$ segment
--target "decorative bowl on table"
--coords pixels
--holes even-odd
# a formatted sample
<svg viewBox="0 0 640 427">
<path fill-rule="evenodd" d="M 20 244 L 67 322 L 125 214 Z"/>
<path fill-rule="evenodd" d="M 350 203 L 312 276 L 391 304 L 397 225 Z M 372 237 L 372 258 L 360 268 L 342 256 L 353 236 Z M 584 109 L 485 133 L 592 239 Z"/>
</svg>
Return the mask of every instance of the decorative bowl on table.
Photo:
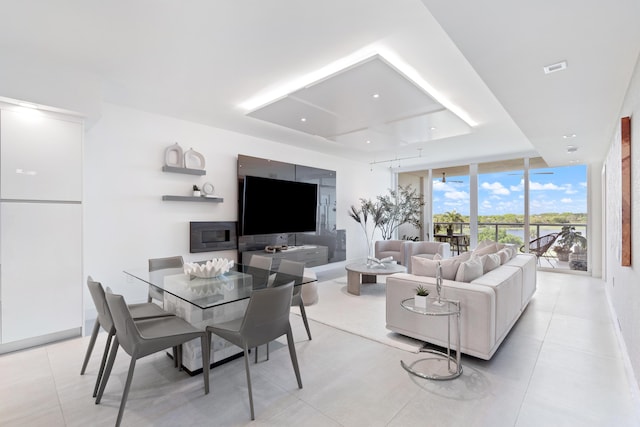
<svg viewBox="0 0 640 427">
<path fill-rule="evenodd" d="M 184 272 L 191 275 L 202 278 L 210 278 L 220 276 L 229 271 L 234 266 L 234 261 L 223 258 L 215 258 L 204 263 L 184 263 Z"/>
</svg>

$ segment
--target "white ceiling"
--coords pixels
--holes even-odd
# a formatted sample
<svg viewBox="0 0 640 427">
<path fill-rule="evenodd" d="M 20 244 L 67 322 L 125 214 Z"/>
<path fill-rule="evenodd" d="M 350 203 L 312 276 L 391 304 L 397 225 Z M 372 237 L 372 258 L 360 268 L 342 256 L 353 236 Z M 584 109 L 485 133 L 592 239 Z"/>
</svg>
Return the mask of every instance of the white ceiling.
<svg viewBox="0 0 640 427">
<path fill-rule="evenodd" d="M 587 163 L 603 160 L 620 114 L 620 108 L 640 50 L 640 2 L 636 0 L 542 0 L 527 3 L 499 0 L 476 2 L 457 0 L 324 0 L 320 2 L 288 0 L 185 1 L 129 0 L 0 1 L 0 65 L 25 63 L 92 74 L 101 81 L 103 100 L 354 159 L 396 167 L 398 163 L 384 160 L 421 156 L 400 162 L 404 170 L 539 154 L 552 166 L 566 164 L 572 159 Z M 318 80 L 376 54 L 424 90 L 425 106 L 401 112 L 385 109 L 388 114 L 358 128 L 356 115 L 346 127 L 336 125 L 334 133 L 305 132 L 292 114 L 301 106 L 270 111 L 268 117 L 279 125 L 257 118 L 256 108 L 275 99 L 304 100 L 304 105 L 319 103 L 352 112 L 360 110 L 353 98 L 357 79 L 336 92 L 340 95 L 329 99 Z M 468 130 L 452 136 L 428 137 L 422 116 L 434 99 L 467 123 Z M 542 67 L 565 59 L 568 69 L 545 76 Z M 378 144 L 368 133 L 387 135 L 386 142 Z M 570 157 L 565 151 L 569 143 L 580 148 Z M 562 139 L 566 134 L 576 134 L 576 138 Z"/>
</svg>

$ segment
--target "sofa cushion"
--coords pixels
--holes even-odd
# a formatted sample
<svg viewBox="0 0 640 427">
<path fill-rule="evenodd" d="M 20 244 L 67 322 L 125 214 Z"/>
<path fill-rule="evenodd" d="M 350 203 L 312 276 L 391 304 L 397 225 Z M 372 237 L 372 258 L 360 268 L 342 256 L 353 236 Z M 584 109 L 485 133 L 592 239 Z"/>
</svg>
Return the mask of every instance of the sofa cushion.
<svg viewBox="0 0 640 427">
<path fill-rule="evenodd" d="M 468 283 L 474 280 L 483 275 L 483 265 L 482 261 L 480 257 L 472 257 L 468 260 L 460 263 L 458 270 L 456 274 L 455 281 Z"/>
<path fill-rule="evenodd" d="M 479 256 L 479 258 L 483 267 L 483 275 L 493 270 L 501 265 L 501 259 L 497 252 L 493 254 L 487 254 Z"/>
<path fill-rule="evenodd" d="M 419 276 L 423 276 L 436 277 L 436 270 L 438 262 L 440 262 L 442 270 L 442 279 L 454 280 L 456 276 L 460 263 L 460 261 L 454 258 L 450 258 L 441 260 L 433 260 L 421 257 L 413 256 L 412 259 L 412 273 Z"/>
<path fill-rule="evenodd" d="M 481 247 L 478 247 L 472 251 L 472 255 L 479 255 L 477 256 L 488 254 L 492 254 L 497 252 L 498 250 L 495 243 Z"/>
<path fill-rule="evenodd" d="M 510 260 L 512 256 L 511 251 L 509 248 L 503 248 L 497 252 L 497 254 L 500 258 L 501 265 L 506 263 Z"/>
</svg>

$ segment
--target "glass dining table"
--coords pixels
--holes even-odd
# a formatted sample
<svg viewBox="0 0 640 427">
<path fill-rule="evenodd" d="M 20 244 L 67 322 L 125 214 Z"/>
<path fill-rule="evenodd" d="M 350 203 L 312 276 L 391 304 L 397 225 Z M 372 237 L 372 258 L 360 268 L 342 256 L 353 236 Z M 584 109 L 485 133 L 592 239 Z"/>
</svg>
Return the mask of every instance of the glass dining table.
<svg viewBox="0 0 640 427">
<path fill-rule="evenodd" d="M 294 280 L 294 286 L 300 286 L 318 280 L 308 269 L 303 276 L 295 276 L 272 270 L 267 270 L 236 263 L 227 273 L 216 277 L 202 278 L 187 274 L 180 268 L 163 269 L 150 272 L 145 269 L 129 269 L 124 271 L 125 275 L 132 279 L 132 283 L 154 287 L 162 293 L 164 309 L 186 320 L 193 325 L 204 330 L 209 325 L 239 318 L 243 316 L 252 291 L 270 286 L 277 286 Z M 183 368 L 191 375 L 202 371 L 200 340 L 193 340 L 183 345 Z M 214 335 L 211 347 L 211 361 L 216 365 L 242 354 L 242 350 L 226 341 Z"/>
</svg>

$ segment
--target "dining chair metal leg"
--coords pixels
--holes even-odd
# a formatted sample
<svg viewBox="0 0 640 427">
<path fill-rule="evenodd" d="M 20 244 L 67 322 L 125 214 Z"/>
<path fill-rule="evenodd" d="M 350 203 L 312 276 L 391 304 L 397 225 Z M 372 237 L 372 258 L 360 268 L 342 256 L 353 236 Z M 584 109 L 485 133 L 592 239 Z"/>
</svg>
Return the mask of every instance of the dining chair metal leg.
<svg viewBox="0 0 640 427">
<path fill-rule="evenodd" d="M 246 374 L 248 390 L 249 399 L 251 416 L 251 420 L 255 420 L 253 400 L 252 394 L 252 390 L 250 374 L 249 365 L 249 354 L 247 345 L 245 343 L 244 350 L 244 357 Z"/>
<path fill-rule="evenodd" d="M 119 346 L 117 335 L 113 340 L 112 348 L 109 354 L 109 358 L 103 375 L 103 379 L 100 383 L 100 386 L 96 398 L 95 403 L 99 404 L 110 375 L 117 353 Z"/>
<path fill-rule="evenodd" d="M 300 300 L 299 307 L 301 314 L 306 330 L 309 340 L 311 340 L 312 339 L 310 331 L 309 323 L 308 322 L 304 305 L 304 304 L 301 298 Z"/>
<path fill-rule="evenodd" d="M 298 364 L 297 357 L 295 349 L 295 345 L 290 326 L 287 335 L 287 339 L 290 355 L 290 356 L 296 377 L 298 385 L 301 390 L 303 388 Z"/>
<path fill-rule="evenodd" d="M 205 394 L 208 394 L 210 390 L 210 382 L 209 378 L 210 374 L 210 350 L 209 341 L 207 335 L 210 334 L 206 334 L 201 337 L 202 358 L 203 370 L 203 377 L 205 389 Z"/>
<path fill-rule="evenodd" d="M 132 355 L 129 367 L 129 369 L 123 393 L 119 410 L 116 422 L 116 427 L 120 426 L 125 407 L 133 376 L 135 366 L 138 358 L 136 356 Z"/>
<path fill-rule="evenodd" d="M 99 319 L 96 319 L 90 339 L 90 341 L 86 353 L 81 370 L 81 376 L 85 373 L 91 354 L 93 350 L 100 327 Z"/>
<path fill-rule="evenodd" d="M 94 388 L 93 397 L 96 397 L 99 386 L 102 380 L 109 351 L 110 345 L 114 336 L 114 332 L 110 332 L 108 335 L 104 350 L 103 355 L 97 377 L 95 386 Z"/>
</svg>

